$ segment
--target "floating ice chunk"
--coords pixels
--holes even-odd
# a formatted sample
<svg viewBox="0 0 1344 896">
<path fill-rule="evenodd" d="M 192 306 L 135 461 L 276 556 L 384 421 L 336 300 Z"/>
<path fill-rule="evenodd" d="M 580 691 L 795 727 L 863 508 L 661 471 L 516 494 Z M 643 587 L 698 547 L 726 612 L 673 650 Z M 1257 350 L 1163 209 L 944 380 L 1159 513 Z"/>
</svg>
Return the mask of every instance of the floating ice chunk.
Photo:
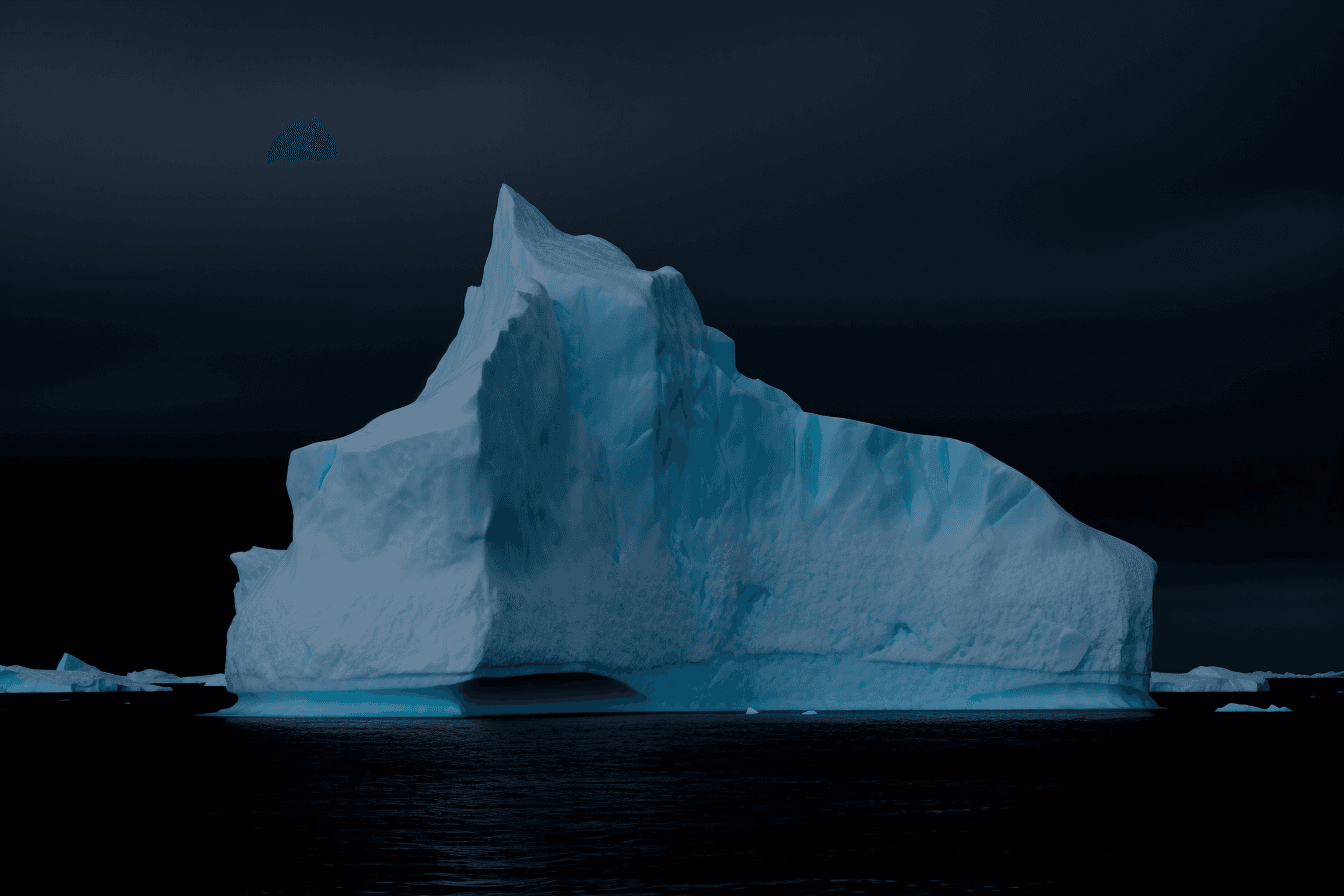
<svg viewBox="0 0 1344 896">
<path fill-rule="evenodd" d="M 746 715 L 758 714 L 757 710 L 749 706 L 746 710 Z"/>
<path fill-rule="evenodd" d="M 200 683 L 209 686 L 227 686 L 224 673 L 216 673 L 208 675 L 188 676 L 180 676 L 154 669 L 148 669 L 140 671 L 129 673 L 127 677 L 137 681 L 156 683 L 170 683 L 174 682 L 189 683 Z"/>
<path fill-rule="evenodd" d="M 0 666 L 0 692 L 20 693 L 27 692 L 107 692 L 130 691 L 164 691 L 172 688 L 159 686 L 163 682 L 185 682 L 198 681 L 208 684 L 225 685 L 223 673 L 207 676 L 184 678 L 157 669 L 146 669 L 122 676 L 106 672 L 65 652 L 55 670 L 40 670 L 17 666 Z"/>
<path fill-rule="evenodd" d="M 1335 671 L 1333 672 L 1328 672 L 1309 674 L 1270 672 L 1256 672 L 1250 674 L 1267 678 L 1319 679 L 1326 678 L 1344 678 L 1344 671 Z"/>
<path fill-rule="evenodd" d="M 1287 707 L 1280 707 L 1272 704 L 1267 708 L 1253 706 L 1235 703 L 1230 703 L 1215 710 L 1215 712 L 1291 712 L 1291 709 Z"/>
<path fill-rule="evenodd" d="M 1241 673 L 1215 666 L 1199 666 L 1186 673 L 1151 672 L 1149 692 L 1248 692 L 1268 690 L 1265 672 Z"/>
<path fill-rule="evenodd" d="M 803 711 L 802 715 L 817 715 L 817 712 L 813 710 Z"/>
<path fill-rule="evenodd" d="M 1272 690 L 1272 686 L 1267 680 L 1271 678 L 1314 679 L 1344 677 L 1344 672 L 1331 672 L 1310 674 L 1282 673 L 1261 671 L 1242 673 L 1215 666 L 1199 666 L 1186 673 L 1151 673 L 1150 692 L 1239 692 Z"/>
<path fill-rule="evenodd" d="M 128 677 L 110 674 L 89 666 L 86 670 L 40 670 L 14 665 L 0 667 L 0 692 L 6 693 L 156 691 L 172 689 L 137 681 Z"/>
</svg>

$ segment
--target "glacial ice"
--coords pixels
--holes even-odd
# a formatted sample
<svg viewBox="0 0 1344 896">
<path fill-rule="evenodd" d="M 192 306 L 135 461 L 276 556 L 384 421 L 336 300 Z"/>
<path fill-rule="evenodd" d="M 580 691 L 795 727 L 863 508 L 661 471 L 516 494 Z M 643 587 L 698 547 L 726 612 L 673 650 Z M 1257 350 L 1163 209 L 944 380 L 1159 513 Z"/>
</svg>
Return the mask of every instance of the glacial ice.
<svg viewBox="0 0 1344 896">
<path fill-rule="evenodd" d="M 736 370 L 733 340 L 705 322 L 681 274 L 671 267 L 645 272 L 605 239 L 563 234 L 512 189 L 503 186 L 481 286 L 468 288 L 461 327 L 417 399 L 346 436 L 293 451 L 286 482 L 294 513 L 293 541 L 284 551 L 257 547 L 231 556 L 239 572 L 225 668 L 237 715 L 452 715 L 561 706 L 618 710 L 881 709 L 1147 707 L 1153 561 L 1140 550 L 1075 520 L 1031 480 L 967 443 L 805 412 L 783 392 Z M 613 686 L 599 698 L 561 694 L 500 705 L 463 698 L 473 679 L 584 672 Z"/>
<path fill-rule="evenodd" d="M 1267 708 L 1235 703 L 1229 703 L 1214 710 L 1216 712 L 1291 712 L 1292 710 L 1288 707 L 1280 707 L 1272 704 Z"/>
</svg>

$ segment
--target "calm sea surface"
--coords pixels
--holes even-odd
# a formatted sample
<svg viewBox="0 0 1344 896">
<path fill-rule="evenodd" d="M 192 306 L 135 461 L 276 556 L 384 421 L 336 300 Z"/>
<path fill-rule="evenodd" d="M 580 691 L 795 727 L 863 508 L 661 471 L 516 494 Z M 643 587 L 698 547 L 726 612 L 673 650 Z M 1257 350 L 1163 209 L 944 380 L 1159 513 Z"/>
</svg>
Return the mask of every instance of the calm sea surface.
<svg viewBox="0 0 1344 896">
<path fill-rule="evenodd" d="M 1337 837 L 1318 810 L 1336 815 L 1340 790 L 1337 742 L 1322 723 L 1285 714 L 1177 718 L 1169 712 L 1061 712 L 599 715 L 446 720 L 253 720 L 190 718 L 141 726 L 65 724 L 3 731 L 7 773 L 6 880 L 47 879 L 53 892 L 69 892 L 76 884 L 134 892 L 341 893 L 769 893 L 1096 892 L 1137 887 L 1200 891 L 1213 879 L 1244 882 L 1271 868 L 1278 886 L 1309 873 L 1335 851 Z"/>
</svg>

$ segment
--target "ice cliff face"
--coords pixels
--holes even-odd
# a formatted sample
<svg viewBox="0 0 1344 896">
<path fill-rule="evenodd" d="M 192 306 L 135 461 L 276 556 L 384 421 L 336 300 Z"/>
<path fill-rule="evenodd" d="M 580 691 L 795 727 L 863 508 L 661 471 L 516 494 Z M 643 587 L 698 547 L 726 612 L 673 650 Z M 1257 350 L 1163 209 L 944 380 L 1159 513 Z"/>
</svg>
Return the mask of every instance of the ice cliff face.
<svg viewBox="0 0 1344 896">
<path fill-rule="evenodd" d="M 642 271 L 604 239 L 563 234 L 507 185 L 500 193 L 482 284 L 467 290 L 462 326 L 415 403 L 378 417 L 353 435 L 293 451 L 287 482 L 296 520 L 290 548 L 234 554 L 240 576 L 225 668 L 240 713 L 273 711 L 280 694 L 327 692 L 322 712 L 345 713 L 334 692 L 361 692 L 356 702 L 383 712 L 403 698 L 435 712 L 473 711 L 456 685 L 476 677 L 559 671 L 606 674 L 634 690 L 628 709 L 857 708 L 1146 705 L 1154 562 L 1138 549 L 1077 522 L 1029 479 L 968 444 L 804 412 L 781 391 L 737 373 L 732 339 L 704 324 L 697 304 L 677 270 Z"/>
</svg>

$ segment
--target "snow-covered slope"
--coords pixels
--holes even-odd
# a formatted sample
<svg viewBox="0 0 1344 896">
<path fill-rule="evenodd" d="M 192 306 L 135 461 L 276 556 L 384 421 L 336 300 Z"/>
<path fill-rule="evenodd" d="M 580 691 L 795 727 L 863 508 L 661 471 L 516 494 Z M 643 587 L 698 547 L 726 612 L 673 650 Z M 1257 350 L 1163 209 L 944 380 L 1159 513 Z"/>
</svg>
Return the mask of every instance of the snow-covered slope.
<svg viewBox="0 0 1344 896">
<path fill-rule="evenodd" d="M 225 668 L 231 689 L 243 696 L 233 713 L 323 713 L 420 711 L 469 712 L 454 686 L 470 677 L 581 670 L 612 677 L 637 692 L 624 709 L 812 709 L 1028 706 L 1147 706 L 1153 560 L 1138 549 L 1075 521 L 1032 481 L 969 444 L 805 412 L 782 392 L 736 371 L 733 340 L 703 322 L 698 305 L 677 270 L 642 271 L 604 239 L 563 234 L 506 185 L 500 193 L 482 284 L 468 289 L 461 328 L 415 403 L 378 417 L 353 435 L 293 451 L 287 481 L 295 517 L 293 542 L 286 551 L 257 548 L 232 556 L 240 572 Z"/>
</svg>

